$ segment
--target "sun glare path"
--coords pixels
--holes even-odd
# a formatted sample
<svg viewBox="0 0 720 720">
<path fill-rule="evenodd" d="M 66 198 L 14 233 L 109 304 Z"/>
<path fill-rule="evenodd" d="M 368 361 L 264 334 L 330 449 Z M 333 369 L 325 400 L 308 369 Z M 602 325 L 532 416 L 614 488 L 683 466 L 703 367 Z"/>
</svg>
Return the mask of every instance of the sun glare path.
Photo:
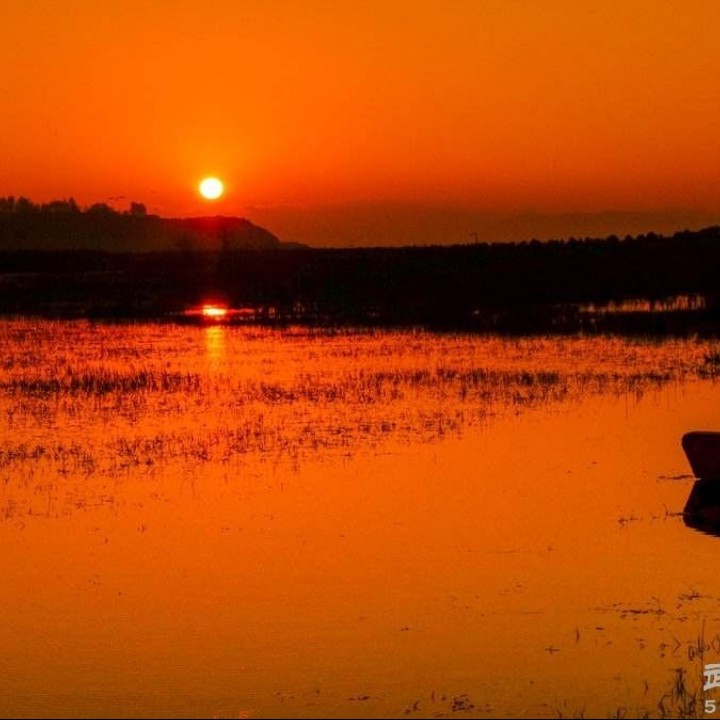
<svg viewBox="0 0 720 720">
<path fill-rule="evenodd" d="M 215 200 L 222 196 L 224 189 L 224 184 L 218 178 L 212 177 L 207 177 L 200 182 L 199 187 L 199 191 L 202 197 L 209 200 Z"/>
</svg>

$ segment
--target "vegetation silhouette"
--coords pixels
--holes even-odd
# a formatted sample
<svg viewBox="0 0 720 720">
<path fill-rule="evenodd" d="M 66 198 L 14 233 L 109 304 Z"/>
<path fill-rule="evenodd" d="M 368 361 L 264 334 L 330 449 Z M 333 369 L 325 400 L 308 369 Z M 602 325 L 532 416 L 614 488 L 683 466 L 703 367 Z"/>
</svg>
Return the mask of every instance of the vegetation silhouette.
<svg viewBox="0 0 720 720">
<path fill-rule="evenodd" d="M 74 199 L 59 200 L 37 205 L 26 198 L 0 197 L 0 248 L 7 250 L 100 250 L 116 252 L 158 251 L 165 250 L 214 250 L 243 248 L 262 249 L 282 247 L 282 243 L 275 235 L 243 218 L 228 217 L 164 218 L 148 213 L 144 203 L 131 202 L 128 211 L 120 212 L 105 203 L 95 203 L 82 211 Z"/>
<path fill-rule="evenodd" d="M 716 277 L 720 262 L 720 226 L 663 236 L 652 233 L 623 239 L 617 237 L 422 247 L 342 249 L 314 249 L 281 242 L 270 233 L 240 218 L 165 219 L 148 215 L 139 202 L 124 214 L 100 204 L 81 212 L 72 200 L 37 207 L 23 200 L 0 200 L 0 304 L 1 314 L 36 314 L 57 317 L 138 318 L 182 318 L 183 310 L 211 299 L 248 310 L 242 321 L 321 324 L 416 325 L 440 329 L 503 332 L 579 332 L 719 333 L 720 329 L 720 295 Z M 588 308 L 643 299 L 653 311 L 601 312 Z M 666 301 L 679 295 L 696 300 L 681 310 Z M 54 249 L 72 236 L 80 239 L 74 251 Z"/>
</svg>

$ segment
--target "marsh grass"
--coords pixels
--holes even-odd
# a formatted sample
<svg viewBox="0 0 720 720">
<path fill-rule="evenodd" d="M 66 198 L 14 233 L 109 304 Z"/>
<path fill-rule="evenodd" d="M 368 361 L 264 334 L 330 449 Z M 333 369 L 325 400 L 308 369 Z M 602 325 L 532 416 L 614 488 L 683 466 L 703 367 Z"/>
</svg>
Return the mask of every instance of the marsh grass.
<svg viewBox="0 0 720 720">
<path fill-rule="evenodd" d="M 695 638 L 682 641 L 672 635 L 671 641 L 663 641 L 657 646 L 661 659 L 669 654 L 677 665 L 668 669 L 665 684 L 654 692 L 650 691 L 651 684 L 647 679 L 643 683 L 642 702 L 632 706 L 628 705 L 611 706 L 601 713 L 596 711 L 591 715 L 587 714 L 587 708 L 569 700 L 564 700 L 552 706 L 552 713 L 559 718 L 582 718 L 589 717 L 682 719 L 712 717 L 705 710 L 705 699 L 714 697 L 712 689 L 707 694 L 703 691 L 705 655 L 710 651 L 716 656 L 720 653 L 720 633 L 708 639 L 705 634 L 705 620 L 700 623 L 700 630 Z M 680 606 L 702 598 L 694 592 L 679 596 Z M 637 609 L 636 613 L 643 615 L 654 612 L 651 606 L 658 604 L 653 602 L 646 608 Z"/>
<path fill-rule="evenodd" d="M 0 342 L 6 351 L 0 368 L 0 418 L 6 430 L 0 438 L 0 486 L 7 497 L 14 487 L 63 485 L 63 478 L 97 478 L 98 495 L 108 495 L 102 484 L 138 472 L 148 476 L 171 464 L 229 466 L 239 471 L 248 460 L 259 458 L 299 465 L 305 458 L 376 450 L 389 442 L 432 442 L 499 417 L 570 402 L 600 394 L 635 398 L 670 383 L 715 378 L 717 345 L 703 341 L 648 341 L 579 337 L 513 338 L 434 335 L 418 332 L 236 328 L 204 328 L 151 325 L 112 326 L 80 322 L 56 323 L 15 322 L 0 323 Z"/>
<path fill-rule="evenodd" d="M 546 706 L 552 716 L 562 720 L 571 718 L 577 720 L 586 718 L 631 719 L 642 719 L 657 718 L 661 720 L 680 719 L 691 719 L 705 717 L 701 687 L 685 667 L 677 667 L 672 670 L 665 686 L 656 699 L 648 695 L 648 682 L 644 682 L 645 702 L 636 706 L 614 706 L 602 711 L 595 710 L 589 711 L 587 706 L 578 706 L 575 701 L 565 700 Z M 498 717 L 496 709 L 490 704 L 478 701 L 484 693 L 470 691 L 457 695 L 444 694 L 434 692 L 426 698 L 417 699 L 405 706 L 403 715 L 413 717 L 452 717 L 457 715 L 475 717 Z"/>
<path fill-rule="evenodd" d="M 12 377 L 0 383 L 0 391 L 11 395 L 16 394 L 32 397 L 47 398 L 68 395 L 103 396 L 110 394 L 127 394 L 149 392 L 171 393 L 176 392 L 197 392 L 200 387 L 200 377 L 196 374 L 190 374 L 144 371 L 128 373 L 108 370 L 101 368 L 93 372 L 76 373 L 72 368 L 67 367 L 64 373 L 59 373 L 50 377 L 46 376 L 28 376 Z"/>
</svg>

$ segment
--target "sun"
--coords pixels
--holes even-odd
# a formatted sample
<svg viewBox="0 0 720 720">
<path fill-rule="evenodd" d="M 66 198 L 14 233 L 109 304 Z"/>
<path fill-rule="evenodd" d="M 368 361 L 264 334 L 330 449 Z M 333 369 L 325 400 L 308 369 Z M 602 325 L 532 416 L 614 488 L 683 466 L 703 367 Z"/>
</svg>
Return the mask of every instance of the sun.
<svg viewBox="0 0 720 720">
<path fill-rule="evenodd" d="M 208 200 L 214 200 L 220 198 L 223 194 L 224 190 L 224 186 L 222 181 L 215 177 L 206 177 L 199 184 L 199 191 L 202 197 Z"/>
</svg>

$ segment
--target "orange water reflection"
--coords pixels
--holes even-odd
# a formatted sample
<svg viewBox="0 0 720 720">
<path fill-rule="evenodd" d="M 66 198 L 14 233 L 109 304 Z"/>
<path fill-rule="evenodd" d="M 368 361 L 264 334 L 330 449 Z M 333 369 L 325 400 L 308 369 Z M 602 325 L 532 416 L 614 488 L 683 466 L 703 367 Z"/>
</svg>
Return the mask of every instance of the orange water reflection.
<svg viewBox="0 0 720 720">
<path fill-rule="evenodd" d="M 502 340 L 413 334 L 272 332 L 235 328 L 126 327 L 3 323 L 0 330 L 7 351 L 0 373 L 0 495 L 2 556 L 0 693 L 4 715 L 113 716 L 381 716 L 566 714 L 655 706 L 677 666 L 696 671 L 689 649 L 702 629 L 709 643 L 720 636 L 714 569 L 719 540 L 686 529 L 679 514 L 693 484 L 678 439 L 691 427 L 718 427 L 718 392 L 709 361 L 716 348 L 701 342 L 644 343 L 605 339 Z"/>
<path fill-rule="evenodd" d="M 205 344 L 209 365 L 214 368 L 218 368 L 225 359 L 225 337 L 226 329 L 220 325 L 213 325 L 205 328 Z"/>
</svg>

